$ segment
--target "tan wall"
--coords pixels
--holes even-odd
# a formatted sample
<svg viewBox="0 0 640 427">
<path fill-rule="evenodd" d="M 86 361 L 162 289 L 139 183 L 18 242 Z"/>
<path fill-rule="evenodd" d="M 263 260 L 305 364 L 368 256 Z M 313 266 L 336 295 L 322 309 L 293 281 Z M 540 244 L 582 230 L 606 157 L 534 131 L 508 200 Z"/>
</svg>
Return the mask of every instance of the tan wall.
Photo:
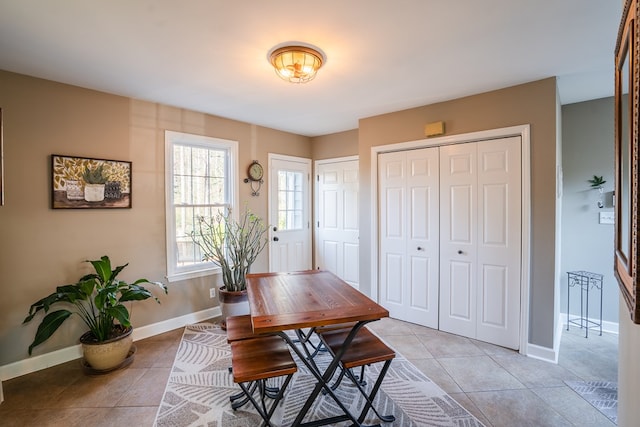
<svg viewBox="0 0 640 427">
<path fill-rule="evenodd" d="M 555 214 L 556 102 L 556 86 L 555 77 L 544 80 L 441 103 L 363 119 L 359 123 L 360 201 L 360 248 L 371 248 L 371 218 L 369 214 L 372 202 L 370 193 L 371 147 L 420 139 L 424 139 L 424 125 L 431 122 L 444 121 L 446 125 L 446 135 L 459 134 L 531 123 L 532 206 L 530 328 L 529 342 L 546 347 L 553 347 L 554 326 Z M 371 273 L 370 268 L 371 262 L 369 250 L 360 250 L 360 289 L 369 292 Z"/>
<path fill-rule="evenodd" d="M 75 281 L 89 270 L 82 261 L 108 254 L 116 264 L 131 263 L 121 275 L 125 281 L 142 277 L 166 282 L 164 179 L 164 129 L 173 130 L 239 141 L 240 182 L 246 175 L 246 168 L 254 158 L 267 167 L 267 152 L 311 158 L 311 143 L 309 138 L 173 107 L 140 101 L 0 71 L 0 103 L 4 122 L 6 205 L 0 208 L 0 343 L 0 366 L 27 358 L 27 348 L 34 336 L 37 324 L 20 325 L 32 303 L 52 292 L 55 286 Z M 50 154 L 70 155 L 132 161 L 132 209 L 54 210 L 50 208 Z M 212 285 L 210 277 L 169 284 L 169 295 L 161 297 L 161 306 L 149 301 L 133 303 L 132 320 L 134 326 L 142 326 L 209 308 L 218 302 L 209 298 L 208 290 Z M 74 345 L 84 327 L 75 319 L 73 325 L 65 325 L 51 339 L 34 350 L 35 355 Z M 265 218 L 267 213 L 267 192 L 252 198 L 248 184 L 240 183 L 240 202 Z M 253 267 L 254 272 L 267 270 L 268 257 L 265 251 Z"/>
<path fill-rule="evenodd" d="M 342 132 L 312 138 L 312 156 L 314 160 L 320 160 L 343 157 L 353 156 L 358 154 L 358 129 Z"/>
</svg>

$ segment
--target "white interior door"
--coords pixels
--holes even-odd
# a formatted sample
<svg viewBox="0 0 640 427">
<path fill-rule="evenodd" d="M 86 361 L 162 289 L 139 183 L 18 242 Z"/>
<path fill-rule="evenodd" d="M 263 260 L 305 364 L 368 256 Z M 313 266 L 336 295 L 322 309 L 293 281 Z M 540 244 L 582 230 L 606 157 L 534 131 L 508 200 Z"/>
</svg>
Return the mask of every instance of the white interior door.
<svg viewBox="0 0 640 427">
<path fill-rule="evenodd" d="M 476 339 L 515 349 L 519 349 L 521 300 L 520 284 L 521 276 L 521 236 L 522 200 L 521 169 L 521 144 L 519 137 L 477 143 L 478 153 L 478 195 L 480 208 L 478 212 L 478 282 L 479 286 L 478 313 Z"/>
<path fill-rule="evenodd" d="M 310 175 L 311 163 L 310 159 L 300 158 L 273 154 L 269 154 L 269 223 L 271 227 L 269 231 L 270 242 L 269 249 L 269 267 L 271 272 L 297 271 L 311 269 L 311 240 L 310 217 Z"/>
<path fill-rule="evenodd" d="M 440 201 L 441 216 L 440 267 L 440 329 L 446 331 L 469 337 L 475 337 L 477 312 L 476 262 L 477 256 L 477 167 L 477 150 L 474 143 L 440 147 L 440 158 L 441 196 Z"/>
<path fill-rule="evenodd" d="M 416 150 L 381 154 L 379 158 L 380 182 L 380 303 L 388 309 L 391 317 L 434 328 L 438 328 L 438 305 L 439 257 L 438 202 L 439 188 L 438 165 L 438 148 L 427 148 Z"/>
<path fill-rule="evenodd" d="M 316 163 L 316 221 L 315 262 L 316 268 L 331 271 L 353 287 L 358 288 L 359 282 L 359 228 L 358 213 L 359 163 L 357 159 Z"/>
<path fill-rule="evenodd" d="M 521 145 L 519 136 L 475 143 L 444 146 L 440 148 L 441 209 L 440 264 L 440 329 L 515 349 L 519 348 L 520 318 L 521 236 L 522 203 L 521 188 Z"/>
</svg>

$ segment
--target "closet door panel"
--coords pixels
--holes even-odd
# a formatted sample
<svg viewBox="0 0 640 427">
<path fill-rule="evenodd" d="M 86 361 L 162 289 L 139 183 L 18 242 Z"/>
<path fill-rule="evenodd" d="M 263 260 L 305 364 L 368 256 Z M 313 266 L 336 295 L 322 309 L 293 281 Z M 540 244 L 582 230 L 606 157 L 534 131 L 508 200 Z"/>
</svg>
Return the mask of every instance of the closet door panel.
<svg viewBox="0 0 640 427">
<path fill-rule="evenodd" d="M 391 317 L 434 328 L 438 327 L 439 250 L 438 205 L 439 193 L 438 148 L 428 148 L 403 152 L 381 154 L 379 158 L 380 171 L 380 240 L 381 244 L 380 283 L 381 304 L 389 310 Z M 392 272 L 401 262 L 393 258 L 394 263 L 392 268 L 390 259 L 391 254 L 401 256 L 403 273 Z"/>
<path fill-rule="evenodd" d="M 481 294 L 478 300 L 478 311 L 479 315 L 476 335 L 477 339 L 515 349 L 519 347 L 521 299 L 520 291 L 521 271 L 521 219 L 522 215 L 521 188 L 521 145 L 519 137 L 515 137 L 476 143 L 478 155 L 478 184 L 479 199 L 478 220 L 481 225 L 478 229 L 478 284 Z"/>
<path fill-rule="evenodd" d="M 477 236 L 477 163 L 476 148 L 474 144 L 460 144 L 440 147 L 440 222 L 441 226 L 440 243 L 440 329 L 449 332 L 470 337 L 475 337 L 477 313 L 477 284 L 476 280 L 477 270 L 476 260 Z"/>
</svg>

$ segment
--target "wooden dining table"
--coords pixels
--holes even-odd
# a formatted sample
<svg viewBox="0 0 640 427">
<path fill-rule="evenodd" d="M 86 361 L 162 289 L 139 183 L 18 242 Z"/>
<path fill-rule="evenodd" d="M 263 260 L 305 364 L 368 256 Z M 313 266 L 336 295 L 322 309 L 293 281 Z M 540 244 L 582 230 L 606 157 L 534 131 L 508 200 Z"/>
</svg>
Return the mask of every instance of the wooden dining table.
<svg viewBox="0 0 640 427">
<path fill-rule="evenodd" d="M 302 272 L 247 274 L 247 290 L 253 331 L 257 334 L 278 333 L 289 345 L 316 378 L 316 384 L 297 416 L 292 426 L 325 425 L 350 420 L 356 425 L 360 425 L 356 418 L 339 400 L 329 385 L 330 381 L 339 365 L 341 357 L 347 350 L 358 330 L 367 323 L 389 316 L 387 310 L 329 271 L 310 270 Z M 351 329 L 340 351 L 336 352 L 328 366 L 322 369 L 317 366 L 306 345 L 309 336 L 302 331 L 316 328 L 349 323 Z M 343 413 L 321 420 L 302 422 L 313 403 L 324 389 L 327 395 L 331 396 Z M 295 331 L 296 337 L 291 336 L 286 331 Z"/>
</svg>

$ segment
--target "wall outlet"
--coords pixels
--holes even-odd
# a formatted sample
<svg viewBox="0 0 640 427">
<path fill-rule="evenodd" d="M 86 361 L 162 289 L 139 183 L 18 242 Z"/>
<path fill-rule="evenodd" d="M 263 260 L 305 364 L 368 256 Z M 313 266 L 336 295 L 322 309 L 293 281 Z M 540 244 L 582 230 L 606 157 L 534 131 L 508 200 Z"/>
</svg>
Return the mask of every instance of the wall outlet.
<svg viewBox="0 0 640 427">
<path fill-rule="evenodd" d="M 210 296 L 210 298 L 214 299 L 216 295 L 216 291 L 215 288 L 210 288 L 209 292 Z"/>
</svg>

